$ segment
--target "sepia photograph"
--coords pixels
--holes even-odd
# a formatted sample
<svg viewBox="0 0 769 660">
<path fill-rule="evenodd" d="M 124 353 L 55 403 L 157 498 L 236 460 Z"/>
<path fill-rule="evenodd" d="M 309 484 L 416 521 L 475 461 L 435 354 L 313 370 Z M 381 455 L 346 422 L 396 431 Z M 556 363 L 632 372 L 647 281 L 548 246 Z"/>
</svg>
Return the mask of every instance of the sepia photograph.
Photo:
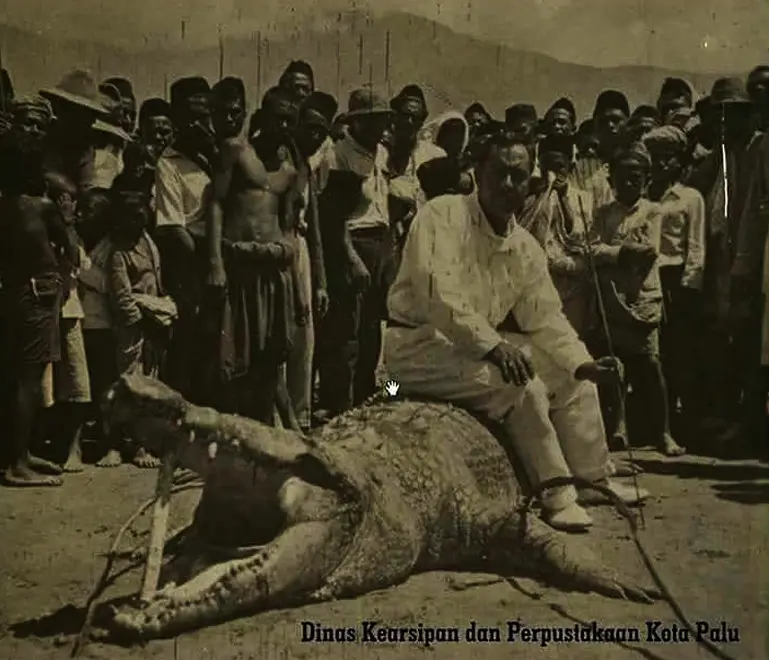
<svg viewBox="0 0 769 660">
<path fill-rule="evenodd" d="M 397 659 L 769 660 L 769 4 L 764 0 L 288 0 L 131 0 L 0 0 L 0 574 L 0 657 L 12 659 L 175 660 L 391 660 Z"/>
</svg>

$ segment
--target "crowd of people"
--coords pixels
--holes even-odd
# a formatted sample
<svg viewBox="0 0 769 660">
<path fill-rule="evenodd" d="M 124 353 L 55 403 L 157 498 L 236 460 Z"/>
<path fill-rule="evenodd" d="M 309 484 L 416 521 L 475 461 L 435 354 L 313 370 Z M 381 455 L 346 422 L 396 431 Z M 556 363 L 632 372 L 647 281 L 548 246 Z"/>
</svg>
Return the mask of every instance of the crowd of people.
<svg viewBox="0 0 769 660">
<path fill-rule="evenodd" d="M 655 104 L 631 108 L 622 91 L 606 90 L 597 97 L 591 117 L 580 122 L 571 99 L 560 98 L 540 117 L 531 104 L 517 103 L 496 120 L 481 103 L 431 119 L 423 90 L 412 83 L 388 100 L 369 87 L 353 90 L 342 113 L 334 96 L 317 89 L 310 64 L 292 60 L 249 118 L 243 80 L 227 76 L 212 86 L 202 77 L 184 77 L 170 85 L 170 99 L 150 98 L 138 105 L 130 80 L 114 77 L 99 83 L 80 69 L 38 94 L 15 96 L 10 75 L 3 69 L 0 129 L 0 187 L 3 416 L 12 422 L 3 483 L 12 486 L 60 486 L 63 473 L 82 471 L 82 430 L 90 423 L 101 453 L 97 466 L 113 467 L 128 459 L 141 468 L 159 465 L 138 438 L 102 424 L 98 402 L 118 376 L 136 371 L 162 379 L 194 402 L 302 431 L 363 403 L 377 392 L 381 365 L 406 395 L 451 401 L 499 423 L 533 483 L 569 474 L 604 483 L 629 504 L 648 495 L 613 480 L 636 467 L 610 461 L 608 448 L 651 443 L 671 457 L 707 436 L 733 446 L 765 436 L 769 354 L 769 315 L 765 308 L 769 177 L 769 67 L 757 67 L 745 81 L 724 77 L 701 99 L 684 79 L 666 78 Z M 589 527 L 588 495 L 565 486 L 542 496 L 548 521 L 560 530 Z"/>
</svg>

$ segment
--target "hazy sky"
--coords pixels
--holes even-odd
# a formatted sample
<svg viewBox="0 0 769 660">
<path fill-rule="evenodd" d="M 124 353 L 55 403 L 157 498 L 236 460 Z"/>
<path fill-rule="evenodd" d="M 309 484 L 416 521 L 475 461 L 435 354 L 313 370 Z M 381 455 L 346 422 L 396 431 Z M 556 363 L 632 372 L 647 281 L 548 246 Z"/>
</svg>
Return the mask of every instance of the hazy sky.
<svg viewBox="0 0 769 660">
<path fill-rule="evenodd" d="M 129 41 L 157 43 L 166 37 L 179 41 L 181 19 L 188 20 L 187 41 L 198 46 L 216 41 L 216 24 L 221 23 L 228 34 L 247 33 L 273 25 L 316 21 L 326 13 L 347 9 L 406 10 L 438 20 L 458 30 L 524 50 L 536 50 L 565 61 L 601 66 L 647 64 L 698 71 L 745 71 L 758 62 L 769 62 L 769 0 L 545 0 L 356 0 L 315 0 L 290 4 L 283 0 L 0 0 L 0 13 L 12 25 L 35 30 L 55 30 L 66 36 L 85 35 L 123 44 Z"/>
</svg>

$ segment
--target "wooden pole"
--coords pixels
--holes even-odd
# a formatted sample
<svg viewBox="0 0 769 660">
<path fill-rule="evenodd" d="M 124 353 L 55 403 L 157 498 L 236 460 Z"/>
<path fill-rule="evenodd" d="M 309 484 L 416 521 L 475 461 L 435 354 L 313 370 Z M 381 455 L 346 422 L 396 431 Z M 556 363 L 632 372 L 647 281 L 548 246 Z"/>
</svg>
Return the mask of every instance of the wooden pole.
<svg viewBox="0 0 769 660">
<path fill-rule="evenodd" d="M 385 79 L 387 90 L 388 97 L 390 97 L 392 92 L 391 91 L 390 66 L 391 62 L 391 34 L 389 28 L 386 33 L 385 50 Z"/>
<path fill-rule="evenodd" d="M 358 71 L 359 75 L 363 75 L 363 65 L 364 43 L 364 38 L 362 33 L 359 38 L 359 44 L 358 48 L 359 54 L 359 64 Z"/>
<path fill-rule="evenodd" d="M 257 35 L 257 103 L 260 103 L 262 96 L 261 90 L 262 84 L 262 57 L 261 59 L 262 51 L 262 34 L 260 30 Z"/>
<path fill-rule="evenodd" d="M 151 525 L 147 556 L 140 595 L 140 600 L 144 602 L 148 601 L 155 595 L 162 566 L 162 560 L 170 508 L 171 490 L 176 462 L 176 456 L 172 451 L 163 456 L 156 483 L 156 500 L 153 506 Z"/>
<path fill-rule="evenodd" d="M 339 99 L 341 92 L 341 35 L 340 28 L 338 25 L 337 30 L 336 53 L 336 64 L 337 68 L 336 75 L 336 91 L 337 99 Z M 342 18 L 340 13 L 337 21 L 341 23 Z"/>
<path fill-rule="evenodd" d="M 220 24 L 218 28 L 219 46 L 219 80 L 221 81 L 224 76 L 224 45 L 222 28 Z"/>
</svg>

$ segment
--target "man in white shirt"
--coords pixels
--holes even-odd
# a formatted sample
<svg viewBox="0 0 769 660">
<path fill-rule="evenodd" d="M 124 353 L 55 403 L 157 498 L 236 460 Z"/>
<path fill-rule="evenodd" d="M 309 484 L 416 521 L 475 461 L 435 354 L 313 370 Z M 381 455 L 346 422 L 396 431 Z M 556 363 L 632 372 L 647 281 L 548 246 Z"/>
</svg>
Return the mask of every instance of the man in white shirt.
<svg viewBox="0 0 769 660">
<path fill-rule="evenodd" d="M 389 374 L 401 385 L 402 393 L 447 400 L 502 424 L 506 436 L 535 486 L 555 477 L 575 476 L 609 485 L 624 501 L 633 502 L 647 495 L 608 480 L 609 458 L 595 383 L 617 378 L 617 365 L 610 357 L 594 361 L 561 310 L 561 301 L 549 275 L 545 254 L 534 238 L 517 224 L 515 217 L 522 211 L 532 167 L 530 153 L 522 140 L 498 134 L 489 140 L 476 166 L 477 193 L 470 196 L 443 196 L 428 202 L 416 216 L 404 249 L 402 265 L 388 297 L 390 322 L 385 341 L 385 362 Z M 593 524 L 588 514 L 577 502 L 577 493 L 572 486 L 549 490 L 542 496 L 546 519 L 555 528 L 580 531 Z"/>
<path fill-rule="evenodd" d="M 210 123 L 210 88 L 205 78 L 194 77 L 177 80 L 170 88 L 171 105 L 176 135 L 175 143 L 164 152 L 156 166 L 155 196 L 156 202 L 156 226 L 155 239 L 160 251 L 166 277 L 165 286 L 178 306 L 179 316 L 173 340 L 169 347 L 167 364 L 169 384 L 187 395 L 191 394 L 193 378 L 191 368 L 194 363 L 189 357 L 195 353 L 197 315 L 199 300 L 206 274 L 205 257 L 206 213 L 212 200 L 211 177 L 211 163 L 213 152 L 213 133 Z"/>
<path fill-rule="evenodd" d="M 329 311 L 321 333 L 323 348 L 318 353 L 321 407 L 335 415 L 361 403 L 376 392 L 376 371 L 379 360 L 382 339 L 381 322 L 386 317 L 386 296 L 393 274 L 393 243 L 388 205 L 387 153 L 380 141 L 392 118 L 392 111 L 387 101 L 367 88 L 351 92 L 346 118 L 349 128 L 345 136 L 335 144 L 329 153 L 327 167 L 330 178 L 336 172 L 347 172 L 357 183 L 352 213 L 345 213 L 345 218 L 331 218 L 325 212 L 320 222 L 328 228 L 340 221 L 344 226 L 332 242 L 323 245 L 330 300 Z M 348 206 L 343 198 L 349 192 L 340 190 L 326 196 L 330 203 L 323 205 L 335 215 L 342 206 Z"/>
</svg>

